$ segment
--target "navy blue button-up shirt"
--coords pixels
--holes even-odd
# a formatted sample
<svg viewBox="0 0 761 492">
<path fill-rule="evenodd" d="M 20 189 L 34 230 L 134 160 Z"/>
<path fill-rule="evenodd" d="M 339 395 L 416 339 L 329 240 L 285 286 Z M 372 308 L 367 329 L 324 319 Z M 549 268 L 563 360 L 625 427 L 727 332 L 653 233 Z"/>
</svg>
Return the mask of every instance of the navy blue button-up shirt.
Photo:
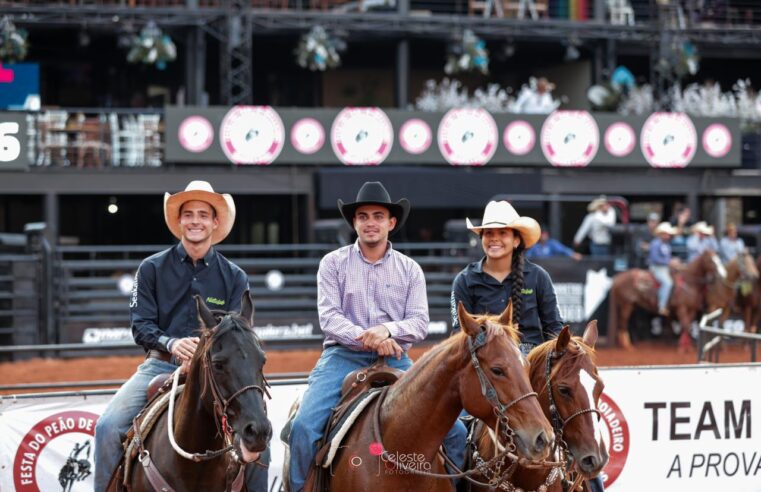
<svg viewBox="0 0 761 492">
<path fill-rule="evenodd" d="M 171 339 L 192 336 L 200 326 L 197 309 L 193 297 L 198 293 L 210 308 L 228 311 L 239 311 L 243 294 L 248 288 L 248 277 L 242 269 L 211 248 L 205 257 L 194 264 L 182 245 L 178 245 L 144 259 L 137 271 L 130 300 L 130 322 L 135 342 L 148 350 L 153 349 L 167 351 L 166 343 Z"/>
<path fill-rule="evenodd" d="M 549 274 L 541 267 L 524 259 L 523 277 L 524 276 L 522 316 L 520 322 L 521 343 L 539 344 L 557 335 L 561 330 L 563 325 L 560 316 L 555 292 Z M 506 308 L 511 296 L 513 280 L 513 275 L 508 275 L 504 281 L 500 282 L 483 270 L 483 259 L 469 265 L 457 275 L 453 283 L 451 303 L 453 322 L 453 330 L 459 330 L 459 323 L 457 317 L 457 303 L 462 301 L 465 309 L 472 314 L 500 314 Z"/>
</svg>

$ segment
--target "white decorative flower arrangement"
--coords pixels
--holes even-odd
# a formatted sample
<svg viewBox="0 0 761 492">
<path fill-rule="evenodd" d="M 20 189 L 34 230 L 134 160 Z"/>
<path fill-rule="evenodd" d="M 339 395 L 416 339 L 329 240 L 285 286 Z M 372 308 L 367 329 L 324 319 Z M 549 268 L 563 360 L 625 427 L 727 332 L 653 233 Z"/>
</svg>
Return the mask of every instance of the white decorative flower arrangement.
<svg viewBox="0 0 761 492">
<path fill-rule="evenodd" d="M 128 62 L 133 63 L 155 64 L 156 68 L 160 70 L 164 70 L 167 63 L 175 60 L 177 56 L 177 52 L 176 47 L 169 35 L 163 33 L 154 21 L 151 21 L 145 25 L 138 36 L 133 36 L 131 40 L 131 46 L 127 58 Z"/>
<path fill-rule="evenodd" d="M 448 55 L 446 64 L 444 68 L 445 73 L 450 74 L 461 72 L 479 71 L 483 74 L 489 74 L 489 54 L 485 42 L 473 33 L 473 31 L 467 29 L 463 33 L 460 40 L 452 43 L 448 46 Z"/>
<path fill-rule="evenodd" d="M 433 80 L 428 80 L 422 93 L 416 100 L 415 106 L 418 110 L 434 112 L 444 112 L 454 108 L 483 108 L 493 113 L 500 113 L 509 112 L 514 100 L 510 95 L 511 89 L 501 87 L 497 84 L 489 84 L 485 90 L 476 89 L 472 97 L 468 95 L 468 90 L 459 81 L 444 78 L 440 84 Z"/>
<path fill-rule="evenodd" d="M 27 37 L 28 35 L 27 31 L 23 29 L 17 29 L 16 27 L 8 16 L 4 16 L 0 21 L 0 62 L 6 62 L 13 63 L 22 60 L 26 57 L 28 49 Z"/>
<path fill-rule="evenodd" d="M 298 65 L 313 71 L 324 71 L 329 68 L 335 68 L 341 65 L 341 60 L 340 53 L 346 50 L 346 44 L 344 40 L 336 36 L 330 36 L 322 26 L 316 25 L 310 31 L 302 36 L 295 51 L 294 51 Z"/>
</svg>

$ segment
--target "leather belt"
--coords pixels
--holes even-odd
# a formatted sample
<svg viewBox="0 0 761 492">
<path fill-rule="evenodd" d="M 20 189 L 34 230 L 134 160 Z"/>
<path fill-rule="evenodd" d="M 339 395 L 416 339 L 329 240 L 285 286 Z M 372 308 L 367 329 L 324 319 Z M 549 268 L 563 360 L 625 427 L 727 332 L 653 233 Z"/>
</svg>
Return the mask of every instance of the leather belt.
<svg viewBox="0 0 761 492">
<path fill-rule="evenodd" d="M 173 358 L 172 354 L 163 351 L 157 350 L 149 350 L 147 354 L 146 358 L 149 358 L 161 360 L 165 362 L 172 362 L 172 358 Z"/>
</svg>

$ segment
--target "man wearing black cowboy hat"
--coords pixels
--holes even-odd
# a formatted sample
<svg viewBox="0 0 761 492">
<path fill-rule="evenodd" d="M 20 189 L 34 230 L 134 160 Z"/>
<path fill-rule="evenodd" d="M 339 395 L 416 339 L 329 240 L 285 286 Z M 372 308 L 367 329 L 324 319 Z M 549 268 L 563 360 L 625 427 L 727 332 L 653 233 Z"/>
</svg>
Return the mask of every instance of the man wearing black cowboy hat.
<svg viewBox="0 0 761 492">
<path fill-rule="evenodd" d="M 320 263 L 318 274 L 318 309 L 321 328 L 325 335 L 324 350 L 309 378 L 309 385 L 294 421 L 290 436 L 290 491 L 301 492 L 331 410 L 338 402 L 344 377 L 354 370 L 371 365 L 381 356 L 389 356 L 386 364 L 405 371 L 413 364 L 406 353 L 412 344 L 423 340 L 427 334 L 429 319 L 425 279 L 421 267 L 412 259 L 393 249 L 388 237 L 405 223 L 410 207 L 408 200 L 403 199 L 393 202 L 381 182 L 366 182 L 360 189 L 354 202 L 348 204 L 338 199 L 338 206 L 342 215 L 359 236 L 356 242 L 327 254 Z M 465 428 L 459 421 L 446 438 L 447 449 L 455 463 L 462 464 L 464 458 Z"/>
</svg>

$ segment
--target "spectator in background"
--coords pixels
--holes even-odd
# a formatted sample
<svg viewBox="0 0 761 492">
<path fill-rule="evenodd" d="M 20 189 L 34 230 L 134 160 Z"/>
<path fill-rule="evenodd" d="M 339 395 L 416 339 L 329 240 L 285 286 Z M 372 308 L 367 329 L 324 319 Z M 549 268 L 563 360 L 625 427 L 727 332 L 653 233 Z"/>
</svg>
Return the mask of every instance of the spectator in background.
<svg viewBox="0 0 761 492">
<path fill-rule="evenodd" d="M 591 256 L 605 256 L 611 254 L 611 237 L 610 228 L 615 225 L 616 219 L 615 212 L 605 196 L 601 196 L 593 201 L 587 207 L 588 213 L 574 237 L 574 248 L 578 248 L 582 241 L 588 236 L 590 240 L 590 252 Z"/>
<path fill-rule="evenodd" d="M 549 229 L 546 225 L 542 225 L 540 239 L 534 246 L 526 250 L 525 257 L 531 259 L 563 256 L 570 257 L 578 262 L 583 256 L 579 253 L 574 251 L 557 240 L 550 237 Z"/>
<path fill-rule="evenodd" d="M 691 229 L 692 234 L 688 237 L 686 242 L 687 252 L 687 261 L 690 262 L 707 250 L 710 250 L 718 252 L 719 248 L 718 244 L 714 236 L 714 228 L 710 226 L 704 221 L 700 221 L 693 225 Z"/>
<path fill-rule="evenodd" d="M 669 222 L 675 227 L 675 233 L 671 242 L 673 248 L 680 252 L 674 251 L 674 253 L 683 258 L 686 258 L 685 247 L 689 229 L 693 222 L 691 218 L 691 209 L 682 203 L 677 202 L 674 207 L 674 212 Z"/>
<path fill-rule="evenodd" d="M 736 224 L 731 222 L 726 226 L 725 235 L 720 241 L 719 246 L 719 252 L 723 261 L 727 263 L 735 259 L 738 254 L 745 250 L 745 245 L 743 239 L 738 236 Z"/>
<path fill-rule="evenodd" d="M 649 268 L 653 275 L 660 285 L 658 289 L 658 314 L 665 316 L 669 316 L 668 303 L 673 283 L 670 272 L 670 263 L 672 259 L 670 240 L 676 234 L 676 229 L 668 222 L 663 222 L 658 225 L 654 231 L 657 237 L 650 243 L 649 254 Z"/>
<path fill-rule="evenodd" d="M 649 253 L 650 243 L 655 237 L 655 230 L 660 222 L 660 215 L 655 212 L 648 213 L 646 224 L 639 226 L 634 235 L 634 243 L 635 253 L 641 265 L 645 263 Z"/>
</svg>

